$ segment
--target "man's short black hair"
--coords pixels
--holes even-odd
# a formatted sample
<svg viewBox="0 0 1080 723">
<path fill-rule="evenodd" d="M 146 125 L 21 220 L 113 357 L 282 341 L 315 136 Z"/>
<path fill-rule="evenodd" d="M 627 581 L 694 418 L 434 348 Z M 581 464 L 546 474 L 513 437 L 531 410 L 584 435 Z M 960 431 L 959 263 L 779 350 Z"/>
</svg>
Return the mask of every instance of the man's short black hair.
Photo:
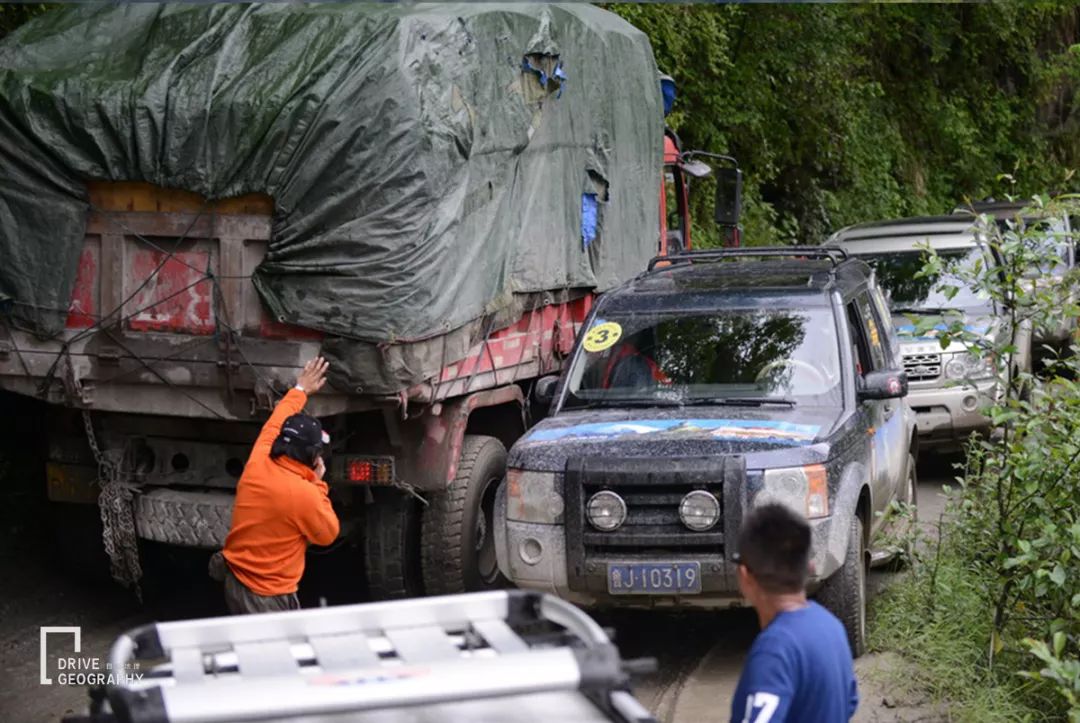
<svg viewBox="0 0 1080 723">
<path fill-rule="evenodd" d="M 738 550 L 740 563 L 745 566 L 765 591 L 776 594 L 800 592 L 804 590 L 807 581 L 811 540 L 811 530 L 805 519 L 787 507 L 779 504 L 767 504 L 753 510 L 744 521 L 738 536 Z"/>
</svg>

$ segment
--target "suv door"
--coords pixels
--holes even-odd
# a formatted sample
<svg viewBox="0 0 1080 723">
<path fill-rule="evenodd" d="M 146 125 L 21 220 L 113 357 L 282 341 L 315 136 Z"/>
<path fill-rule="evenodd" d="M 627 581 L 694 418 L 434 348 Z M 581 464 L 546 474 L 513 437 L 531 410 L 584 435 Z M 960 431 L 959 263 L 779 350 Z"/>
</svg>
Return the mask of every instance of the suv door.
<svg viewBox="0 0 1080 723">
<path fill-rule="evenodd" d="M 890 500 L 903 492 L 908 472 L 911 433 L 914 427 L 913 413 L 904 399 L 883 400 L 886 458 L 884 474 L 889 477 Z M 881 289 L 874 283 L 866 291 L 870 303 L 870 318 L 877 330 L 887 368 L 903 371 L 902 355 L 898 338 Z"/>
<path fill-rule="evenodd" d="M 873 518 L 866 522 L 873 532 L 879 523 L 878 513 L 883 511 L 894 498 L 906 471 L 907 446 L 904 437 L 904 415 L 901 408 L 902 400 L 867 400 L 861 403 L 869 417 L 872 433 L 870 448 L 870 474 L 873 497 Z M 855 344 L 860 374 L 894 368 L 895 354 L 890 347 L 885 324 L 878 318 L 868 288 L 858 292 L 848 306 L 848 318 Z"/>
</svg>

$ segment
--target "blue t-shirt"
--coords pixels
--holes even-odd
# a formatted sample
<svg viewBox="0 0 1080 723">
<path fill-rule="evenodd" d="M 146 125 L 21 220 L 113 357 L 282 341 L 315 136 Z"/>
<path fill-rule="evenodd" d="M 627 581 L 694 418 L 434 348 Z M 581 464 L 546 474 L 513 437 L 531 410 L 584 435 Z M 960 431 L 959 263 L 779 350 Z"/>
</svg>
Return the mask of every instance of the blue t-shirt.
<svg viewBox="0 0 1080 723">
<path fill-rule="evenodd" d="M 781 613 L 757 636 L 749 652 L 732 704 L 731 723 L 846 723 L 854 715 L 858 702 L 857 686 L 853 670 L 853 662 L 845 630 L 837 618 L 811 600 L 805 608 Z"/>
</svg>

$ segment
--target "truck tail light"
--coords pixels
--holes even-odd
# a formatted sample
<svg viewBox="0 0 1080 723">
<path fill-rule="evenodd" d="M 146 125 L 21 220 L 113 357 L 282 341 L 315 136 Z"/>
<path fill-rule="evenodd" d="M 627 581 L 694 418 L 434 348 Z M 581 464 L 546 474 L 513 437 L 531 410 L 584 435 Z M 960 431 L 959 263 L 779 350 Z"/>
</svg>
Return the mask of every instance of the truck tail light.
<svg viewBox="0 0 1080 723">
<path fill-rule="evenodd" d="M 348 482 L 358 484 L 369 484 L 384 485 L 391 484 L 395 481 L 394 470 L 394 461 L 392 457 L 348 457 L 345 461 L 345 477 Z"/>
</svg>

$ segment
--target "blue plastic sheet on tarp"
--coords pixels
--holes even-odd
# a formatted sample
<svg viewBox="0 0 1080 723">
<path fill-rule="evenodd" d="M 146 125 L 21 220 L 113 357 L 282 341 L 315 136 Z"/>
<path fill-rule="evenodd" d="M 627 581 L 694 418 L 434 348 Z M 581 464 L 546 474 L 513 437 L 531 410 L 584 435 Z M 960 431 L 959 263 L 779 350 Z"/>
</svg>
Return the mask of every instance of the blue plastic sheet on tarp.
<svg viewBox="0 0 1080 723">
<path fill-rule="evenodd" d="M 662 75 L 660 82 L 665 117 L 669 115 L 673 107 L 676 97 L 676 88 L 674 79 L 666 75 Z"/>
<path fill-rule="evenodd" d="M 583 247 L 587 249 L 595 238 L 597 234 L 598 214 L 598 202 L 596 193 L 586 193 L 582 195 L 582 204 L 581 225 L 582 231 Z"/>
</svg>

